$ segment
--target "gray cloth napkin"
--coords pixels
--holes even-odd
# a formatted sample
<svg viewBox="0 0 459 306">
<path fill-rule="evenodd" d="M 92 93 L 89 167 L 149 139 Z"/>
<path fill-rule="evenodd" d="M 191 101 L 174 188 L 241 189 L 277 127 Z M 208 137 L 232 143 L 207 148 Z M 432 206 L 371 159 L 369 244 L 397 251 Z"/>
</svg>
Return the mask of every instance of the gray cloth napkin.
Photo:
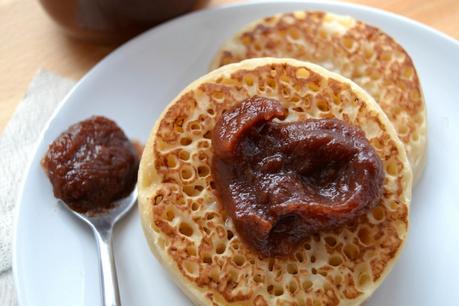
<svg viewBox="0 0 459 306">
<path fill-rule="evenodd" d="M 13 218 L 20 186 L 33 149 L 43 128 L 57 106 L 73 86 L 75 82 L 42 70 L 34 77 L 24 98 L 17 108 L 13 116 L 0 136 L 0 223 L 0 306 L 17 305 L 11 268 L 13 230 Z"/>
</svg>

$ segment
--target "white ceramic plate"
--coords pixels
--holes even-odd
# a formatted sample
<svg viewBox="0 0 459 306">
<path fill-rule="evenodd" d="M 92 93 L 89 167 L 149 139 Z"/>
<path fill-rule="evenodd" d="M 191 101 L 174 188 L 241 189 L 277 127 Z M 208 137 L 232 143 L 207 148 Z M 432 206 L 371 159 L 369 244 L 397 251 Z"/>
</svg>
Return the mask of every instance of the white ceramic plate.
<svg viewBox="0 0 459 306">
<path fill-rule="evenodd" d="M 14 255 L 14 270 L 20 304 L 26 306 L 100 305 L 98 269 L 95 242 L 88 227 L 71 216 L 56 204 L 50 185 L 39 164 L 50 142 L 72 123 L 95 114 L 105 115 L 117 121 L 130 137 L 146 140 L 157 117 L 169 101 L 188 83 L 207 72 L 208 66 L 220 43 L 245 24 L 256 18 L 284 11 L 311 9 L 327 10 L 342 14 L 348 14 L 377 26 L 395 37 L 408 51 L 416 64 L 424 90 L 428 111 L 429 136 L 428 159 L 424 175 L 415 189 L 412 203 L 410 235 L 400 260 L 382 286 L 369 301 L 368 305 L 459 305 L 458 276 L 459 272 L 459 142 L 456 138 L 459 133 L 459 77 L 459 43 L 434 30 L 405 18 L 370 8 L 340 3 L 316 3 L 293 1 L 273 2 L 232 6 L 195 13 L 175 20 L 141 35 L 115 51 L 92 70 L 75 88 L 60 106 L 43 134 L 25 180 L 18 210 Z M 114 237 L 114 245 L 123 305 L 186 305 L 190 304 L 149 251 L 141 229 L 138 214 L 135 209 L 117 226 Z"/>
</svg>

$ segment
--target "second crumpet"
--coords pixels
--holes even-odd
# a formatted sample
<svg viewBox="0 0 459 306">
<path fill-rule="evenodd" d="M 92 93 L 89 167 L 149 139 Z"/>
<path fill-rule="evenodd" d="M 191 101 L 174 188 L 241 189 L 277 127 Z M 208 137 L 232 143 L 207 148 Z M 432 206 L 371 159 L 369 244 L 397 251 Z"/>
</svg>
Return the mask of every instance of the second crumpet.
<svg viewBox="0 0 459 306">
<path fill-rule="evenodd" d="M 406 149 L 416 183 L 423 170 L 427 138 L 425 105 L 419 79 L 414 64 L 407 52 L 391 37 L 379 29 L 351 17 L 322 12 L 299 12 L 280 14 L 255 21 L 245 27 L 224 44 L 212 63 L 212 69 L 249 58 L 266 57 L 293 58 L 313 62 L 351 79 L 367 91 L 380 105 L 393 124 Z"/>
</svg>

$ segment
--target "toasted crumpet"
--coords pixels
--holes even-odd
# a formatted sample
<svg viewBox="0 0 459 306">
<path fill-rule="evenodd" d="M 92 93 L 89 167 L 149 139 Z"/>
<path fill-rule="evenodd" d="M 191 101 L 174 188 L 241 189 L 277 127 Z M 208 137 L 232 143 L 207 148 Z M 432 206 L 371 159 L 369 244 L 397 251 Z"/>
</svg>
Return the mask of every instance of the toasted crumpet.
<svg viewBox="0 0 459 306">
<path fill-rule="evenodd" d="M 250 24 L 224 44 L 211 65 L 212 69 L 249 58 L 266 57 L 294 58 L 315 63 L 349 78 L 366 90 L 380 105 L 393 124 L 406 149 L 416 182 L 423 170 L 427 138 L 425 105 L 417 72 L 409 55 L 393 38 L 380 30 L 350 17 L 321 12 L 309 12 L 305 11 L 281 14 L 259 20 Z"/>
<path fill-rule="evenodd" d="M 354 83 L 317 65 L 290 59 L 263 58 L 248 60 L 222 67 L 202 77 L 185 88 L 169 105 L 159 118 L 145 147 L 139 170 L 139 206 L 144 232 L 153 254 L 172 275 L 178 285 L 196 305 L 358 305 L 367 299 L 381 283 L 394 264 L 399 255 L 407 235 L 412 173 L 404 148 L 393 127 L 377 103 L 363 90 Z M 287 258 L 261 258 L 241 241 L 230 219 L 216 201 L 210 168 L 212 153 L 210 134 L 222 112 L 254 95 L 277 99 L 290 112 L 284 121 L 295 121 L 310 118 L 337 118 L 362 129 L 383 162 L 385 171 L 384 194 L 378 206 L 348 225 L 312 236 L 299 246 L 297 250 Z"/>
</svg>

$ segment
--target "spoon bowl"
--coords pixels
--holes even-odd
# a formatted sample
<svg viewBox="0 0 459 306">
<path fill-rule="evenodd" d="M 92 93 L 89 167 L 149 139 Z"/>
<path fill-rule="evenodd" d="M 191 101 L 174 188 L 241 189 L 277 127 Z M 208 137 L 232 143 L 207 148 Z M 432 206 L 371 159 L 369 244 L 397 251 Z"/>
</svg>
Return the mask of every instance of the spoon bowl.
<svg viewBox="0 0 459 306">
<path fill-rule="evenodd" d="M 134 205 L 137 201 L 137 185 L 134 189 L 127 197 L 115 201 L 112 208 L 102 213 L 91 215 L 74 211 L 68 204 L 61 200 L 58 200 L 67 210 L 90 226 L 95 236 L 97 244 L 99 257 L 102 298 L 104 306 L 119 306 L 121 305 L 117 278 L 112 246 L 112 234 L 114 226 Z"/>
</svg>

